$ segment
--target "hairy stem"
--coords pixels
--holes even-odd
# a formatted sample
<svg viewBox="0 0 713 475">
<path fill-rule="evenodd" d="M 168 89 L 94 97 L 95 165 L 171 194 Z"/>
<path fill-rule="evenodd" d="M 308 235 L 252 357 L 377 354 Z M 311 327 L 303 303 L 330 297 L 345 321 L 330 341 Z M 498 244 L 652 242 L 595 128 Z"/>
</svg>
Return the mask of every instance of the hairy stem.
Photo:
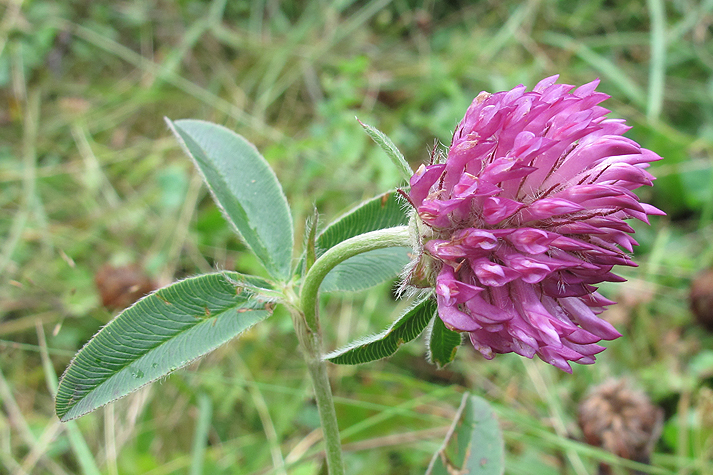
<svg viewBox="0 0 713 475">
<path fill-rule="evenodd" d="M 307 362 L 314 389 L 325 443 L 328 471 L 329 475 L 344 475 L 345 471 L 342 455 L 341 440 L 339 432 L 338 423 L 325 361 L 321 357 L 321 353 L 310 358 Z M 312 333 L 313 349 L 321 348 L 321 335 Z"/>
<path fill-rule="evenodd" d="M 305 277 L 302 286 L 300 294 L 300 305 L 305 315 L 305 320 L 310 331 L 319 333 L 318 302 L 318 291 L 320 285 L 331 269 L 348 258 L 369 251 L 389 247 L 410 246 L 409 234 L 407 225 L 397 227 L 378 230 L 356 236 L 341 242 L 330 249 L 317 259 Z"/>
<path fill-rule="evenodd" d="M 333 399 L 325 361 L 321 357 L 322 340 L 320 332 L 311 332 L 306 325 L 304 314 L 296 305 L 287 305 L 292 317 L 294 326 L 307 364 L 315 395 L 325 444 L 326 457 L 329 475 L 345 475 L 341 446 L 341 442 Z M 291 295 L 293 301 L 297 303 L 297 295 Z"/>
<path fill-rule="evenodd" d="M 408 227 L 403 226 L 366 233 L 344 241 L 330 249 L 314 262 L 304 279 L 299 298 L 290 291 L 286 293 L 291 301 L 288 307 L 292 316 L 296 332 L 304 353 L 313 385 L 326 447 L 326 456 L 329 475 L 345 475 L 338 424 L 326 364 L 322 357 L 322 338 L 317 311 L 319 286 L 331 269 L 341 262 L 358 254 L 376 249 L 409 245 Z"/>
</svg>

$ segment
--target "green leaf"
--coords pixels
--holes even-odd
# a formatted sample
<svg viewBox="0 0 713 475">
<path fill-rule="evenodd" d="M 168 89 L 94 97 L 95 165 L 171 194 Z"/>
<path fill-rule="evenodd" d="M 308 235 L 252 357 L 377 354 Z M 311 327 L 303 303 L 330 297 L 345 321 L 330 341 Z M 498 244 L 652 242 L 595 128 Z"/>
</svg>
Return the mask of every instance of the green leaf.
<svg viewBox="0 0 713 475">
<path fill-rule="evenodd" d="M 327 226 L 320 234 L 317 239 L 317 244 L 322 253 L 337 244 L 352 237 L 372 231 L 409 224 L 409 216 L 398 199 L 398 193 L 390 191 L 362 203 L 338 218 Z"/>
<path fill-rule="evenodd" d="M 187 153 L 200 171 L 215 201 L 228 221 L 261 261 L 271 276 L 284 281 L 289 280 L 293 247 L 293 227 L 291 214 L 283 191 L 274 173 L 267 162 L 252 144 L 239 135 L 217 124 L 195 120 L 179 120 L 175 122 L 165 119 Z"/>
<path fill-rule="evenodd" d="M 421 334 L 435 314 L 436 310 L 436 302 L 429 296 L 416 304 L 408 310 L 386 330 L 379 334 L 356 341 L 347 347 L 325 355 L 324 359 L 336 364 L 346 364 L 351 365 L 365 363 L 388 357 L 394 354 L 401 345 L 414 339 Z"/>
<path fill-rule="evenodd" d="M 493 411 L 488 402 L 479 397 L 466 393 L 452 425 L 442 447 L 434 456 L 425 475 L 450 475 L 454 473 L 467 473 L 471 475 L 503 475 L 505 466 L 504 461 L 504 444 L 502 434 L 497 420 Z"/>
<path fill-rule="evenodd" d="M 403 178 L 408 182 L 414 173 L 403 155 L 388 137 L 381 131 L 374 127 L 359 121 L 360 124 L 372 139 L 389 157 L 399 170 Z"/>
<path fill-rule="evenodd" d="M 340 291 L 357 291 L 366 289 L 379 284 L 398 275 L 410 260 L 409 254 L 413 249 L 402 247 L 394 247 L 390 248 L 378 249 L 357 255 L 346 260 L 333 268 L 327 275 L 320 286 L 320 290 L 327 292 Z"/>
<path fill-rule="evenodd" d="M 335 245 L 354 236 L 373 231 L 408 224 L 409 218 L 398 198 L 397 192 L 388 192 L 362 203 L 337 219 L 326 228 L 317 238 L 318 256 Z M 388 248 L 368 252 L 351 258 L 339 264 L 327 275 L 320 288 L 324 291 L 353 291 L 362 290 L 396 277 L 409 261 L 408 248 Z"/>
<path fill-rule="evenodd" d="M 165 287 L 142 299 L 120 314 L 102 329 L 75 357 L 61 379 L 56 399 L 56 412 L 62 421 L 73 419 L 94 410 L 184 366 L 232 339 L 271 314 L 271 305 L 254 297 L 254 291 L 235 286 L 241 282 L 250 287 L 262 286 L 263 282 L 233 273 L 216 273 L 190 278 Z"/>
<path fill-rule="evenodd" d="M 434 318 L 429 337 L 429 354 L 431 361 L 441 368 L 454 360 L 458 347 L 461 345 L 462 339 L 461 333 L 448 329 L 440 318 Z"/>
</svg>

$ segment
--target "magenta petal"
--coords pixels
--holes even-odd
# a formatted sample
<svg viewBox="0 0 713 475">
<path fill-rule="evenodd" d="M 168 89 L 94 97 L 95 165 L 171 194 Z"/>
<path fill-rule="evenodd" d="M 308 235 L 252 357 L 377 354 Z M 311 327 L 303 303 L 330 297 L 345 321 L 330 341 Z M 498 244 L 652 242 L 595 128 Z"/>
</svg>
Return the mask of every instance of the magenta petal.
<svg viewBox="0 0 713 475">
<path fill-rule="evenodd" d="M 546 198 L 534 202 L 525 209 L 522 213 L 522 218 L 524 222 L 535 220 L 540 220 L 572 213 L 585 209 L 583 206 L 565 199 L 555 198 Z"/>
<path fill-rule="evenodd" d="M 614 326 L 599 317 L 612 302 L 596 293 L 598 283 L 623 281 L 614 270 L 615 265 L 636 266 L 629 254 L 637 243 L 626 220 L 633 218 L 648 222 L 648 216 L 665 214 L 660 210 L 639 200 L 633 190 L 653 184 L 654 177 L 645 168 L 662 157 L 622 135 L 629 129 L 622 119 L 607 119 L 608 110 L 599 104 L 609 96 L 597 91 L 598 80 L 576 87 L 557 83 L 557 75 L 540 81 L 530 93 L 522 84 L 509 91 L 478 94 L 455 131 L 446 163 L 419 168 L 411 181 L 410 199 L 425 226 L 416 226 L 422 233 L 423 248 L 414 253 L 425 260 L 413 269 L 431 267 L 440 315 L 447 327 L 469 332 L 473 345 L 488 359 L 499 353 L 513 352 L 529 358 L 536 354 L 549 363 L 571 373 L 570 363 L 592 364 L 603 347 L 597 344 L 600 340 L 620 337 Z M 413 279 L 422 286 L 420 274 Z"/>
<path fill-rule="evenodd" d="M 459 281 L 456 277 L 452 267 L 445 265 L 436 279 L 436 293 L 443 298 L 444 303 L 449 306 L 452 306 L 472 299 L 483 290 L 482 288 Z"/>
<path fill-rule="evenodd" d="M 566 284 L 557 277 L 548 277 L 540 283 L 544 295 L 555 298 L 568 297 L 579 297 L 587 294 L 591 291 L 582 284 Z"/>
<path fill-rule="evenodd" d="M 573 95 L 580 97 L 586 97 L 592 94 L 595 90 L 598 85 L 599 85 L 600 81 L 599 79 L 595 79 L 589 83 L 583 85 L 577 88 L 573 91 Z"/>
<path fill-rule="evenodd" d="M 600 345 L 594 344 L 577 344 L 571 341 L 566 340 L 562 341 L 564 346 L 578 353 L 583 356 L 592 356 L 601 352 L 605 350 L 606 348 Z M 578 362 L 580 360 L 574 360 Z"/>
<path fill-rule="evenodd" d="M 560 299 L 561 304 L 568 312 L 572 320 L 576 322 L 585 330 L 606 340 L 614 340 L 622 335 L 608 322 L 597 317 L 581 300 L 571 297 Z"/>
<path fill-rule="evenodd" d="M 533 92 L 541 93 L 551 86 L 554 85 L 559 77 L 559 75 L 555 75 L 548 77 L 539 81 L 533 89 Z"/>
<path fill-rule="evenodd" d="M 489 360 L 493 359 L 495 355 L 494 354 L 492 347 L 483 342 L 483 338 L 479 338 L 475 332 L 471 332 L 469 335 L 471 342 L 475 349 L 479 351 L 482 355 L 484 357 Z"/>
<path fill-rule="evenodd" d="M 462 241 L 464 245 L 470 248 L 478 248 L 488 250 L 495 248 L 498 242 L 498 238 L 491 232 L 480 230 L 473 228 L 467 228 L 455 234 L 453 240 L 456 241 Z"/>
<path fill-rule="evenodd" d="M 506 262 L 508 267 L 518 272 L 522 280 L 528 284 L 532 284 L 540 282 L 552 273 L 553 269 L 546 264 L 531 258 L 517 254 L 506 256 Z"/>
<path fill-rule="evenodd" d="M 604 297 L 597 292 L 593 292 L 595 293 L 590 294 L 584 298 L 581 299 L 585 304 L 591 307 L 602 307 L 612 305 L 614 305 L 616 302 L 613 301 Z"/>
<path fill-rule="evenodd" d="M 461 178 L 461 180 L 453 187 L 453 195 L 459 198 L 479 196 L 494 196 L 502 191 L 499 187 L 487 181 L 469 174 L 470 173 L 464 173 Z"/>
<path fill-rule="evenodd" d="M 517 250 L 529 254 L 540 254 L 546 252 L 549 248 L 550 243 L 560 236 L 556 234 L 552 234 L 540 229 L 532 228 L 519 228 L 508 235 L 507 240 L 511 242 Z"/>
<path fill-rule="evenodd" d="M 517 99 L 521 97 L 526 90 L 525 86 L 521 84 L 510 91 L 507 92 L 503 98 L 502 102 L 505 104 L 509 104 L 513 102 Z"/>
<path fill-rule="evenodd" d="M 447 305 L 444 298 L 439 295 L 437 297 L 439 317 L 449 329 L 457 331 L 473 331 L 482 328 L 474 319 L 467 314 L 461 311 L 454 305 Z"/>
<path fill-rule="evenodd" d="M 607 255 L 618 256 L 618 252 L 606 249 L 588 242 L 578 239 L 561 236 L 555 239 L 552 243 L 552 247 L 568 251 L 577 251 L 581 252 L 586 251 L 595 251 L 598 253 Z"/>
<path fill-rule="evenodd" d="M 548 347 L 542 347 L 538 352 L 538 356 L 544 361 L 568 373 L 572 374 L 572 369 L 565 357 L 561 356 L 560 351 L 556 349 Z M 577 355 L 577 359 L 581 358 L 581 355 Z"/>
<path fill-rule="evenodd" d="M 523 207 L 523 204 L 516 201 L 505 198 L 489 197 L 484 200 L 483 207 L 483 218 L 486 223 L 490 225 L 497 224 L 511 216 Z"/>
<path fill-rule="evenodd" d="M 666 213 L 655 207 L 649 204 L 645 203 L 641 203 L 642 208 L 643 208 L 645 213 L 649 215 L 653 215 L 664 216 L 666 215 Z"/>
<path fill-rule="evenodd" d="M 615 163 L 603 169 L 598 176 L 600 183 L 606 183 L 610 181 L 614 184 L 620 184 L 623 182 L 629 182 L 635 186 L 633 188 L 643 185 L 651 186 L 654 178 L 651 174 L 644 170 L 635 166 L 624 163 Z"/>
<path fill-rule="evenodd" d="M 590 185 L 578 185 L 570 187 L 554 196 L 560 197 L 579 204 L 597 198 L 616 196 L 622 195 L 621 194 L 626 191 L 618 187 L 609 185 L 594 184 Z"/>
<path fill-rule="evenodd" d="M 434 200 L 425 200 L 422 205 L 418 209 L 418 214 L 424 222 L 430 226 L 440 228 L 447 228 L 451 223 L 451 217 L 449 216 L 449 212 L 457 208 L 462 202 L 462 200 L 450 200 L 446 201 Z"/>
<path fill-rule="evenodd" d="M 528 165 L 526 161 L 510 157 L 502 157 L 489 165 L 483 170 L 482 175 L 483 179 L 490 181 L 492 183 L 498 183 L 507 180 L 521 179 L 536 170 L 536 168 Z"/>
<path fill-rule="evenodd" d="M 467 250 L 463 246 L 453 242 L 444 240 L 438 240 L 434 239 L 427 242 L 424 247 L 427 252 L 433 256 L 446 261 L 456 261 L 454 260 L 465 258 L 468 254 Z"/>
<path fill-rule="evenodd" d="M 500 287 L 514 280 L 519 277 L 519 273 L 511 269 L 492 262 L 487 259 L 474 259 L 470 264 L 482 286 L 487 286 Z"/>
<path fill-rule="evenodd" d="M 568 340 L 574 343 L 585 345 L 595 343 L 601 341 L 601 337 L 593 334 L 581 328 L 580 328 L 575 331 L 566 337 Z"/>
<path fill-rule="evenodd" d="M 418 207 L 423 203 L 423 201 L 429 193 L 431 188 L 441 175 L 445 167 L 444 163 L 439 165 L 432 165 L 427 167 L 422 164 L 410 180 L 410 191 L 409 196 L 413 204 Z"/>
<path fill-rule="evenodd" d="M 513 316 L 512 314 L 489 303 L 479 296 L 475 296 L 466 302 L 465 305 L 473 316 L 482 324 L 490 324 L 501 323 L 510 320 Z"/>
</svg>

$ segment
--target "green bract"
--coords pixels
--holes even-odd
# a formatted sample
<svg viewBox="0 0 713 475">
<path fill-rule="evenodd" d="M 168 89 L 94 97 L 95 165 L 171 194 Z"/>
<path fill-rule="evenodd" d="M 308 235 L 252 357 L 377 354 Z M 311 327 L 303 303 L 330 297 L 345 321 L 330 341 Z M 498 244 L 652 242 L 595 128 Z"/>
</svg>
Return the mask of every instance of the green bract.
<svg viewBox="0 0 713 475">
<path fill-rule="evenodd" d="M 434 317 L 436 310 L 435 301 L 428 296 L 408 310 L 384 332 L 356 341 L 346 348 L 336 351 L 325 356 L 328 361 L 339 364 L 360 364 L 385 358 L 394 354 L 401 345 L 418 337 Z"/>
</svg>

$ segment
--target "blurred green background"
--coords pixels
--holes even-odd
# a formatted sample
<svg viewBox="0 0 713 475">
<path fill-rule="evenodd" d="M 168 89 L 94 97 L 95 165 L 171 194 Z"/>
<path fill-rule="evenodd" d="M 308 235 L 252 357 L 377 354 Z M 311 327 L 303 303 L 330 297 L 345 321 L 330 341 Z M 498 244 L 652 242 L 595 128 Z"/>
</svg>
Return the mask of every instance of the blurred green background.
<svg viewBox="0 0 713 475">
<path fill-rule="evenodd" d="M 162 118 L 197 118 L 224 124 L 255 143 L 275 169 L 291 204 L 299 243 L 314 204 L 326 223 L 357 202 L 399 185 L 398 171 L 365 134 L 354 117 L 385 131 L 415 167 L 427 159 L 435 139 L 446 144 L 469 103 L 482 89 L 494 92 L 560 73 L 562 82 L 581 84 L 601 77 L 600 90 L 613 96 L 604 104 L 634 127 L 627 135 L 666 158 L 650 168 L 658 180 L 654 189 L 639 190 L 641 197 L 669 213 L 637 228 L 639 268 L 619 270 L 629 282 L 603 287 L 604 294 L 621 302 L 605 314 L 625 336 L 610 344 L 594 366 L 575 367 L 572 377 L 541 362 L 504 354 L 489 363 L 464 344 L 453 364 L 440 372 L 426 362 L 422 340 L 406 346 L 392 359 L 357 367 L 330 367 L 349 474 L 422 474 L 440 444 L 465 389 L 491 400 L 506 434 L 508 474 L 593 474 L 606 453 L 583 444 L 576 422 L 577 404 L 591 387 L 612 377 L 626 377 L 666 410 L 663 434 L 655 449 L 649 473 L 713 474 L 713 336 L 697 325 L 688 308 L 689 285 L 698 272 L 713 264 L 713 2 L 709 0 L 493 1 L 378 0 L 370 1 L 92 1 L 3 0 L 0 10 L 0 372 L 0 473 L 102 474 L 320 474 L 318 417 L 287 313 L 278 310 L 268 322 L 188 368 L 73 423 L 60 425 L 53 412 L 52 386 L 75 352 L 118 311 L 104 306 L 94 278 L 107 266 L 128 266 L 147 274 L 134 285 L 161 284 L 216 268 L 260 273 L 259 265 L 231 233 L 191 165 L 168 132 Z M 394 301 L 392 282 L 364 293 L 325 296 L 322 316 L 327 350 L 386 327 L 407 303 Z"/>
</svg>

